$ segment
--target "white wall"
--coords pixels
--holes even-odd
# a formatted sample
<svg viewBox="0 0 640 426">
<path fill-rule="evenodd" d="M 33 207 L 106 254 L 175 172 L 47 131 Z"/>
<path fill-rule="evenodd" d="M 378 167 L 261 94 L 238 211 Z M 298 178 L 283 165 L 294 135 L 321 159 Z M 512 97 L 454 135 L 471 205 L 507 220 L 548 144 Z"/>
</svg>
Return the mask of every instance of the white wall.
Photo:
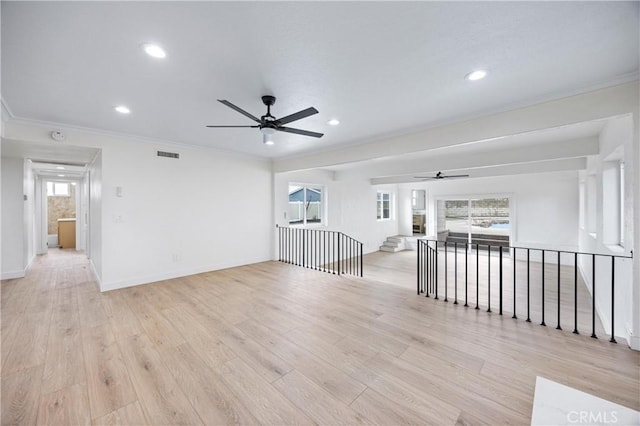
<svg viewBox="0 0 640 426">
<path fill-rule="evenodd" d="M 1 279 L 17 278 L 24 276 L 28 260 L 25 257 L 25 235 L 24 220 L 25 204 L 23 197 L 24 159 L 15 158 L 3 158 L 1 160 L 1 181 L 2 201 L 1 206 L 2 214 L 1 218 L 2 242 L 2 252 Z"/>
<path fill-rule="evenodd" d="M 171 144 L 155 143 L 65 128 L 67 145 L 101 148 L 101 155 L 91 168 L 91 259 L 100 278 L 102 291 L 207 271 L 270 260 L 273 246 L 272 185 L 270 162 L 238 155 Z M 27 142 L 50 143 L 48 128 L 11 122 L 6 124 L 6 137 Z M 180 160 L 156 157 L 157 149 L 180 153 Z M 116 187 L 122 187 L 122 197 L 116 196 Z"/>
<path fill-rule="evenodd" d="M 638 197 L 638 189 L 633 187 L 633 179 L 636 168 L 633 159 L 634 150 L 639 148 L 633 144 L 633 123 L 631 115 L 627 115 L 608 121 L 600 135 L 600 154 L 589 159 L 587 170 L 581 174 L 581 182 L 595 184 L 595 199 L 580 201 L 592 207 L 585 209 L 586 223 L 592 226 L 579 228 L 579 251 L 612 255 L 629 255 L 634 246 L 634 214 L 633 207 L 634 193 Z M 615 335 L 627 339 L 630 345 L 630 338 L 634 329 L 633 320 L 633 307 L 634 287 L 640 284 L 633 282 L 633 259 L 620 259 L 616 261 L 615 277 Z M 611 261 L 609 257 L 598 257 L 596 263 L 596 308 L 606 330 L 609 334 L 611 325 Z M 625 192 L 622 204 L 625 212 L 624 233 L 624 243 L 620 246 L 617 236 L 620 224 L 618 214 L 610 214 L 620 201 L 615 187 L 606 176 L 611 173 L 611 160 L 625 160 Z M 589 290 L 592 291 L 592 261 L 586 257 L 581 257 L 580 270 Z"/>
<path fill-rule="evenodd" d="M 274 199 L 274 215 L 279 226 L 288 226 L 288 221 L 284 214 L 288 209 L 288 183 L 320 184 L 324 186 L 327 206 L 326 226 L 319 228 L 342 232 L 363 243 L 363 253 L 377 251 L 387 237 L 398 234 L 398 216 L 397 201 L 398 195 L 396 185 L 386 185 L 372 186 L 368 180 L 355 180 L 335 181 L 333 173 L 322 170 L 315 170 L 275 174 Z M 376 217 L 376 198 L 378 190 L 385 190 L 392 193 L 394 207 L 391 220 L 378 221 Z"/>
</svg>

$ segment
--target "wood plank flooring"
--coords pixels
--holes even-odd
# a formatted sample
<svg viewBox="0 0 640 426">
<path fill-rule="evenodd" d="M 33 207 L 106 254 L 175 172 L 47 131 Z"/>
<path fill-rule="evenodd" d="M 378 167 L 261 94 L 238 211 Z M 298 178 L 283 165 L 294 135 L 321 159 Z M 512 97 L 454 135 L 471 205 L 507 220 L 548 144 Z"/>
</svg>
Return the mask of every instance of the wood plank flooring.
<svg viewBox="0 0 640 426">
<path fill-rule="evenodd" d="M 474 251 L 470 251 L 466 260 L 464 248 L 459 248 L 458 254 L 457 285 L 456 283 L 455 252 L 450 248 L 447 253 L 447 276 L 445 280 L 445 251 L 439 248 L 438 265 L 438 296 L 441 301 L 448 300 L 450 304 L 455 302 L 475 308 L 477 299 L 479 309 L 486 311 L 490 308 L 493 313 L 499 313 L 500 299 L 499 281 L 500 277 L 499 259 L 496 252 L 489 258 L 482 249 L 477 259 Z M 526 253 L 518 252 L 516 261 L 515 304 L 514 297 L 513 259 L 505 252 L 502 265 L 503 279 L 502 299 L 503 315 L 512 316 L 515 308 L 516 316 L 523 320 L 527 318 L 527 313 L 533 323 L 542 324 L 542 270 L 540 262 L 531 261 L 527 272 Z M 574 304 L 577 296 L 577 329 L 582 333 L 590 335 L 592 331 L 592 316 L 591 295 L 584 283 L 582 276 L 578 274 L 577 295 L 574 288 L 574 268 L 570 265 L 560 265 L 560 324 L 562 328 L 572 331 L 576 325 L 575 308 Z M 375 252 L 364 256 L 364 274 L 366 278 L 416 291 L 416 251 L 405 250 L 397 253 Z M 558 325 L 558 293 L 557 289 L 558 267 L 553 263 L 546 263 L 544 273 L 545 279 L 544 304 L 545 310 L 544 321 L 547 326 L 554 328 Z M 595 316 L 595 331 L 597 336 L 606 340 L 610 338 L 611 330 L 605 330 L 598 315 Z M 600 283 L 601 291 L 610 292 L 610 283 Z M 491 262 L 491 278 L 489 283 L 488 263 Z M 435 286 L 431 286 L 431 297 L 435 292 Z M 618 323 L 617 333 L 623 330 Z M 529 302 L 527 305 L 527 291 L 529 295 Z M 468 270 L 465 274 L 465 261 Z M 478 277 L 476 282 L 476 266 Z"/>
<path fill-rule="evenodd" d="M 404 275 L 392 273 L 391 259 L 379 258 L 377 275 L 365 264 L 365 279 L 334 276 L 276 262 L 260 263 L 100 294 L 83 253 L 52 249 L 48 255 L 38 257 L 25 278 L 1 282 L 2 305 L 1 424 L 99 424 L 330 424 L 529 424 L 537 375 L 638 410 L 640 406 L 640 354 L 620 345 L 509 318 L 415 296 L 415 276 L 409 289 L 383 282 Z"/>
</svg>

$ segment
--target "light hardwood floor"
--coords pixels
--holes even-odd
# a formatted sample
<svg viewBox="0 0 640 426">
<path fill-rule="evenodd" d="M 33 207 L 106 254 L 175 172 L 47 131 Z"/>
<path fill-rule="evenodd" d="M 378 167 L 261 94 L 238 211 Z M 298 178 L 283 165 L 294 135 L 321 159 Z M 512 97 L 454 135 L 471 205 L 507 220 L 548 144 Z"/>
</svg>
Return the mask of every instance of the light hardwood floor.
<svg viewBox="0 0 640 426">
<path fill-rule="evenodd" d="M 470 252 L 467 261 L 468 272 L 465 277 L 465 257 L 464 248 L 458 251 L 458 269 L 457 300 L 462 306 L 466 302 L 470 308 L 476 308 L 476 264 L 478 264 L 478 307 L 485 312 L 490 308 L 494 314 L 499 312 L 500 293 L 499 288 L 499 259 L 495 252 L 491 257 L 491 292 L 488 291 L 488 258 L 485 251 L 481 251 L 476 261 L 475 251 Z M 417 255 L 416 251 L 405 250 L 397 253 L 375 252 L 364 256 L 364 276 L 369 279 L 416 291 L 416 275 Z M 528 290 L 526 253 L 518 252 L 516 262 L 516 300 L 515 304 L 516 316 L 523 321 L 527 318 L 527 290 L 529 294 L 529 318 L 539 325 L 542 321 L 542 271 L 540 262 L 530 261 Z M 560 326 L 565 330 L 573 331 L 575 324 L 575 305 L 574 266 L 562 264 L 560 268 L 561 285 L 560 296 Z M 558 268 L 556 263 L 546 263 L 545 268 L 545 324 L 554 329 L 558 324 L 558 295 L 557 286 Z M 444 250 L 439 250 L 438 265 L 438 299 L 444 302 L 446 296 L 449 303 L 456 301 L 455 267 L 455 253 L 450 249 L 447 254 L 447 293 L 445 294 L 445 275 Z M 592 329 L 592 305 L 591 296 L 580 274 L 578 274 L 577 297 L 577 328 L 580 333 L 591 335 Z M 502 297 L 503 315 L 511 317 L 514 311 L 513 260 L 505 253 L 503 260 L 503 284 Z M 595 316 L 595 331 L 598 338 L 609 340 L 611 329 L 605 329 L 598 315 Z M 610 292 L 610 282 L 602 282 L 599 287 L 601 291 Z M 433 285 L 430 294 L 433 298 L 435 291 Z M 622 329 L 618 323 L 617 335 Z"/>
<path fill-rule="evenodd" d="M 535 380 L 538 375 L 635 409 L 640 409 L 640 354 L 625 347 L 564 332 L 424 298 L 413 290 L 382 283 L 377 279 L 339 277 L 276 262 L 269 262 L 197 275 L 100 294 L 82 253 L 51 250 L 50 255 L 38 257 L 26 278 L 2 281 L 2 393 L 1 406 L 2 424 L 375 424 L 529 424 Z"/>
</svg>

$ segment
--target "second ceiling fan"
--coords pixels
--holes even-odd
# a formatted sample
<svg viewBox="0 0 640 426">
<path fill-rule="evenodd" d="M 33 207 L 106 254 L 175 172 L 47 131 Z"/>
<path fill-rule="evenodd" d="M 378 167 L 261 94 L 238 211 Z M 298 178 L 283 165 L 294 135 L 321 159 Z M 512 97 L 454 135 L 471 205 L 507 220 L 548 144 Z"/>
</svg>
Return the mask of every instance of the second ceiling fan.
<svg viewBox="0 0 640 426">
<path fill-rule="evenodd" d="M 270 109 L 274 104 L 276 100 L 275 96 L 267 95 L 262 96 L 262 101 L 267 107 L 267 113 L 259 118 L 226 100 L 217 100 L 226 106 L 244 115 L 258 124 L 254 125 L 208 125 L 205 127 L 214 128 L 258 128 L 263 135 L 263 143 L 270 145 L 273 144 L 272 135 L 278 131 L 318 138 L 323 137 L 322 133 L 286 127 L 284 125 L 310 116 L 319 113 L 313 106 L 287 116 L 278 119 L 271 114 Z"/>
<path fill-rule="evenodd" d="M 422 176 L 414 176 L 415 179 L 428 180 L 436 180 L 445 179 L 456 178 L 469 177 L 469 175 L 467 174 L 455 175 L 445 175 L 440 171 L 434 176 L 430 176 L 426 177 Z"/>
</svg>

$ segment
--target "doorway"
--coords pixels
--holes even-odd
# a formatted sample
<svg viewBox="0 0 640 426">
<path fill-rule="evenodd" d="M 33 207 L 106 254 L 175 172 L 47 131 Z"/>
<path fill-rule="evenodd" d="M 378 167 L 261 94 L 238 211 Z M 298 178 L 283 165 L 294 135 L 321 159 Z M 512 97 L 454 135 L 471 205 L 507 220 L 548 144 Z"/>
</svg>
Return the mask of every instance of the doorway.
<svg viewBox="0 0 640 426">
<path fill-rule="evenodd" d="M 76 226 L 77 184 L 75 181 L 52 180 L 45 180 L 47 201 L 46 205 L 47 217 L 47 247 L 52 248 L 56 247 L 64 249 L 76 249 Z"/>
<path fill-rule="evenodd" d="M 56 248 L 76 250 L 86 250 L 89 233 L 87 228 L 89 208 L 88 203 L 88 173 L 85 165 L 75 165 L 60 163 L 48 163 L 32 162 L 36 177 L 35 186 L 35 227 L 36 253 L 40 255 L 47 253 L 49 248 Z"/>
<path fill-rule="evenodd" d="M 415 189 L 411 191 L 412 209 L 412 227 L 413 235 L 424 235 L 426 226 L 426 190 L 417 190 Z"/>
</svg>

